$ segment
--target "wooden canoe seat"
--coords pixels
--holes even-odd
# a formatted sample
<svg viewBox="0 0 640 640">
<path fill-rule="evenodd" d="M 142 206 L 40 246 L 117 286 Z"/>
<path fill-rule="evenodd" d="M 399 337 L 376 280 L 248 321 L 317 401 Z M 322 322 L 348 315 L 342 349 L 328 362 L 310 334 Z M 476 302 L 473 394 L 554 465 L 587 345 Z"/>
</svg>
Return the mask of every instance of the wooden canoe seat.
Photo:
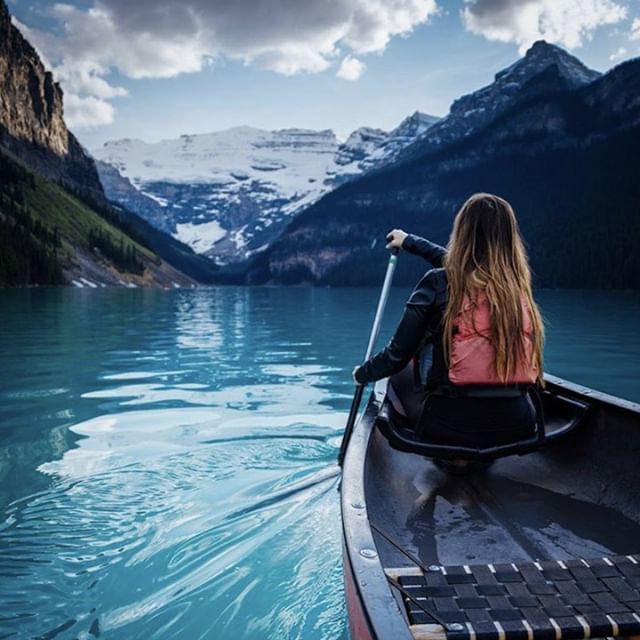
<svg viewBox="0 0 640 640">
<path fill-rule="evenodd" d="M 565 640 L 613 637 L 630 637 L 640 635 L 640 554 L 587 560 L 579 559 L 485 565 L 433 566 L 426 573 L 418 568 L 385 569 L 387 575 L 403 587 L 402 599 L 411 630 L 416 640 Z M 446 623 L 446 627 L 437 624 L 419 605 L 436 613 L 440 621 Z"/>
</svg>

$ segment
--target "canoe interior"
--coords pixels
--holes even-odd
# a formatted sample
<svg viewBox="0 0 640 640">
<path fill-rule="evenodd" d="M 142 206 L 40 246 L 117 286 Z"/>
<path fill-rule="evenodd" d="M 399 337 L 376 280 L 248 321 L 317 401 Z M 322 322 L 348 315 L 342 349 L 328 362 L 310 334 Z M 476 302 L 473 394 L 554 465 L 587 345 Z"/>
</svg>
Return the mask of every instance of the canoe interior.
<svg viewBox="0 0 640 640">
<path fill-rule="evenodd" d="M 413 563 L 369 527 L 373 523 L 426 566 L 513 563 L 553 560 L 591 559 L 640 553 L 640 407 L 554 378 L 548 383 L 549 389 L 593 406 L 579 428 L 536 453 L 499 459 L 485 472 L 462 476 L 447 475 L 425 457 L 394 450 L 373 423 L 387 387 L 379 383 L 354 433 L 354 442 L 347 455 L 343 480 L 343 519 L 346 547 L 356 581 L 361 581 L 360 594 L 370 621 L 372 637 L 386 637 L 378 632 L 382 624 L 394 629 L 395 637 L 412 637 L 401 633 L 396 619 L 404 617 L 398 596 L 385 582 L 385 569 L 416 568 Z M 372 544 L 378 556 L 377 567 L 370 561 L 363 561 L 358 550 Z M 359 501 L 366 505 L 366 519 L 361 517 Z M 549 421 L 557 419 L 551 412 Z"/>
<path fill-rule="evenodd" d="M 579 428 L 563 440 L 549 444 L 542 452 L 500 459 L 486 472 L 460 477 L 444 474 L 430 461 L 420 456 L 394 451 L 376 429 L 372 432 L 365 468 L 365 492 L 370 520 L 418 557 L 426 565 L 513 562 L 529 560 L 560 560 L 640 553 L 640 414 L 597 403 L 595 409 Z M 377 536 L 376 542 L 384 566 L 405 566 L 409 561 Z"/>
</svg>

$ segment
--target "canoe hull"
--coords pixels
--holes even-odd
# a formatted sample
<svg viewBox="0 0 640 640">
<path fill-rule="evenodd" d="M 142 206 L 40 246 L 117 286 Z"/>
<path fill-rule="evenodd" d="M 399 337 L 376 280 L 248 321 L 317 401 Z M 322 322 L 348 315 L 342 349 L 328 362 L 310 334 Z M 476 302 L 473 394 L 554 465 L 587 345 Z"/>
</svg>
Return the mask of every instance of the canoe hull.
<svg viewBox="0 0 640 640">
<path fill-rule="evenodd" d="M 363 601 L 356 585 L 352 567 L 343 542 L 343 567 L 345 595 L 351 640 L 375 640 L 367 618 Z"/>
</svg>

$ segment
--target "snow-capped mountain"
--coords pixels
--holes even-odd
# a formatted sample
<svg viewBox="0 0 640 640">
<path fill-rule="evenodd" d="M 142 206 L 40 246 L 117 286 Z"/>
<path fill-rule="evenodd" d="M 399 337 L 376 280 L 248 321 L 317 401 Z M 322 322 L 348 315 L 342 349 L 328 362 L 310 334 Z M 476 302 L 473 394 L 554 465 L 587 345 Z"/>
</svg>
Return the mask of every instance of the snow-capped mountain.
<svg viewBox="0 0 640 640">
<path fill-rule="evenodd" d="M 427 131 L 437 118 L 416 112 L 390 132 L 364 127 L 355 131 L 342 143 L 332 130 L 317 131 L 300 129 L 268 131 L 245 126 L 207 134 L 184 135 L 177 139 L 151 143 L 129 139 L 112 141 L 93 151 L 107 195 L 112 200 L 128 208 L 192 247 L 195 251 L 211 256 L 220 263 L 240 261 L 267 246 L 281 231 L 290 218 L 342 183 L 395 158 L 401 149 Z M 132 191 L 123 179 L 128 179 L 137 192 Z"/>
<path fill-rule="evenodd" d="M 402 151 L 410 145 L 423 137 L 430 128 L 440 120 L 435 117 L 417 111 L 404 119 L 397 128 L 393 129 L 386 137 L 371 153 L 363 162 L 363 166 L 366 170 L 380 167 L 397 159 Z"/>
<path fill-rule="evenodd" d="M 364 127 L 357 129 L 342 143 L 331 130 L 315 131 L 296 129 L 268 131 L 247 127 L 240 127 L 204 135 L 192 135 L 150 144 L 137 140 L 121 140 L 108 143 L 93 152 L 96 157 L 114 167 L 134 185 L 134 190 L 112 169 L 97 163 L 107 196 L 190 245 L 196 251 L 213 257 L 220 263 L 242 261 L 269 246 L 292 218 L 338 186 L 373 169 L 423 156 L 468 138 L 516 109 L 525 114 L 527 101 L 543 94 L 577 89 L 596 80 L 600 75 L 557 46 L 540 41 L 532 45 L 524 57 L 497 73 L 493 83 L 454 101 L 448 115 L 441 119 L 416 112 L 390 132 Z M 538 125 L 553 126 L 553 119 L 545 119 Z"/>
<path fill-rule="evenodd" d="M 398 127 L 387 133 L 382 130 L 363 127 L 356 130 L 348 138 L 338 149 L 336 162 L 347 165 L 356 161 L 361 172 L 380 167 L 395 160 L 403 149 L 423 136 L 431 126 L 438 122 L 439 118 L 416 111 L 402 121 Z"/>
</svg>

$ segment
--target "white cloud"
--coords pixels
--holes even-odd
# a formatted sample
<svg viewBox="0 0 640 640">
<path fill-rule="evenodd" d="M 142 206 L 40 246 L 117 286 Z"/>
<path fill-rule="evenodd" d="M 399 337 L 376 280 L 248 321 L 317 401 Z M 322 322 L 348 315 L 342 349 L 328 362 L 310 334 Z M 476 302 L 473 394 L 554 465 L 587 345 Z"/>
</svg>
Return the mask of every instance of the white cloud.
<svg viewBox="0 0 640 640">
<path fill-rule="evenodd" d="M 610 61 L 615 61 L 620 59 L 624 57 L 628 52 L 626 48 L 624 47 L 620 47 L 608 57 Z"/>
<path fill-rule="evenodd" d="M 127 90 L 121 87 L 114 86 L 108 83 L 102 76 L 106 71 L 103 67 L 97 66 L 89 61 L 77 60 L 58 67 L 57 72 L 57 78 L 65 87 L 67 91 L 70 91 L 78 95 L 88 94 L 104 100 L 128 95 Z"/>
<path fill-rule="evenodd" d="M 366 65 L 356 58 L 348 56 L 343 59 L 337 72 L 337 76 L 346 80 L 355 81 L 359 79 L 366 69 Z"/>
<path fill-rule="evenodd" d="M 383 51 L 393 37 L 407 35 L 417 26 L 425 23 L 439 11 L 436 0 L 266 0 L 229 0 L 213 2 L 206 0 L 93 0 L 93 5 L 86 9 L 64 3 L 54 4 L 50 12 L 60 27 L 58 35 L 19 26 L 48 61 L 69 97 L 74 96 L 73 126 L 84 127 L 101 120 L 97 115 L 98 102 L 104 103 L 127 93 L 123 88 L 112 85 L 108 80 L 113 70 L 129 78 L 169 78 L 179 74 L 196 72 L 217 59 L 226 58 L 289 75 L 303 72 L 314 73 L 323 71 L 335 64 L 341 51 L 346 55 L 338 72 L 340 76 L 355 80 L 365 69 L 364 64 L 352 56 Z M 83 104 L 88 108 L 87 118 L 81 115 Z M 102 119 L 106 118 L 108 111 L 102 107 Z"/>
<path fill-rule="evenodd" d="M 521 53 L 525 52 L 534 41 L 542 39 L 570 48 L 579 47 L 585 39 L 591 38 L 594 31 L 601 25 L 617 23 L 626 17 L 627 8 L 615 0 L 465 0 L 467 6 L 462 11 L 463 23 L 469 31 L 483 36 L 490 40 L 516 43 Z"/>
<path fill-rule="evenodd" d="M 640 18 L 635 18 L 632 23 L 631 28 L 630 39 L 635 40 L 640 40 Z"/>
<path fill-rule="evenodd" d="M 277 49 L 267 49 L 244 59 L 245 65 L 254 64 L 262 68 L 286 75 L 294 75 L 302 72 L 317 73 L 326 70 L 331 64 L 331 59 L 335 53 L 333 46 L 321 50 L 303 45 L 287 45 Z"/>
<path fill-rule="evenodd" d="M 75 128 L 85 129 L 97 126 L 109 124 L 113 122 L 115 113 L 114 107 L 108 102 L 92 96 L 81 97 L 72 93 L 65 94 L 64 105 L 64 109 L 65 119 L 69 125 Z"/>
<path fill-rule="evenodd" d="M 382 51 L 393 36 L 409 34 L 415 26 L 424 23 L 432 16 L 438 13 L 437 0 L 354 0 L 346 3 L 350 5 L 351 15 L 343 41 L 357 53 L 362 54 Z"/>
</svg>

